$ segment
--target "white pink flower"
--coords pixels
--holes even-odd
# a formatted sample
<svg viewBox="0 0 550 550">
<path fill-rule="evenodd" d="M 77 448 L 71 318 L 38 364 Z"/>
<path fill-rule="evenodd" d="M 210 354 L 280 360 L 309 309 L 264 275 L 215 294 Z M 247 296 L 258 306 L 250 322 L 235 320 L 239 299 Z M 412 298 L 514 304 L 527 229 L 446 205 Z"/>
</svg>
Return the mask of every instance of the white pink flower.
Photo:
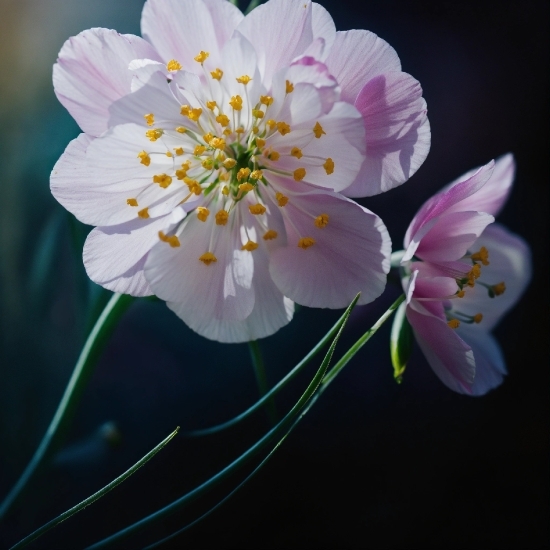
<svg viewBox="0 0 550 550">
<path fill-rule="evenodd" d="M 405 238 L 405 254 L 401 262 L 404 270 L 403 284 L 407 294 L 406 315 L 425 357 L 442 382 L 457 392 L 479 396 L 500 384 L 507 371 L 499 345 L 490 333 L 502 315 L 514 305 L 523 293 L 531 277 L 530 249 L 523 240 L 498 224 L 490 225 L 508 197 L 515 173 L 513 155 L 505 155 L 499 159 L 464 175 L 427 201 L 411 222 Z"/>
<path fill-rule="evenodd" d="M 403 183 L 421 165 L 429 149 L 430 137 L 425 105 L 418 82 L 401 71 L 396 53 L 385 42 L 367 31 L 338 32 L 325 9 L 309 0 L 271 0 L 245 16 L 226 0 L 147 0 L 142 14 L 142 38 L 103 29 L 88 30 L 66 42 L 53 69 L 56 95 L 85 132 L 70 144 L 52 172 L 51 187 L 55 198 L 83 222 L 95 226 L 84 247 L 84 263 L 91 279 L 109 289 L 138 296 L 155 293 L 192 328 L 208 338 L 228 342 L 247 341 L 272 334 L 292 318 L 293 301 L 312 307 L 344 308 L 360 290 L 362 303 L 369 303 L 382 292 L 389 267 L 390 239 L 379 217 L 344 196 L 369 196 Z"/>
</svg>

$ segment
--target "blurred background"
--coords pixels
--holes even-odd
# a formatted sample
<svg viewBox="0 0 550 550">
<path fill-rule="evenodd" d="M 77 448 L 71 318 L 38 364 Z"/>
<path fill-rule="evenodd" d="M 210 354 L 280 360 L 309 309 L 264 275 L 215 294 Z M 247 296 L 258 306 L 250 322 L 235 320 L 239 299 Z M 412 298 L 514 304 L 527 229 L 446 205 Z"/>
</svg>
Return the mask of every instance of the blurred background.
<svg viewBox="0 0 550 550">
<path fill-rule="evenodd" d="M 397 251 L 411 217 L 429 196 L 462 173 L 510 150 L 516 155 L 518 170 L 514 191 L 499 220 L 528 241 L 533 249 L 534 277 L 525 297 L 496 329 L 510 372 L 502 386 L 481 399 L 454 394 L 439 382 L 417 348 L 400 385 L 394 383 L 388 349 L 388 323 L 341 374 L 257 477 L 221 509 L 166 547 L 211 548 L 537 549 L 547 546 L 548 488 L 548 3 L 544 1 L 499 2 L 319 0 L 332 14 L 338 29 L 367 28 L 385 39 L 398 51 L 404 69 L 422 82 L 432 128 L 432 148 L 426 162 L 407 184 L 384 195 L 361 201 L 385 220 Z M 0 0 L 0 313 L 0 499 L 10 490 L 45 432 L 63 392 L 96 310 L 109 296 L 86 278 L 81 259 L 82 244 L 88 229 L 75 222 L 49 194 L 49 173 L 68 142 L 79 134 L 79 128 L 53 95 L 50 70 L 65 39 L 96 25 L 138 35 L 143 0 Z M 160 302 L 137 300 L 123 318 L 103 354 L 83 396 L 63 448 L 0 528 L 0 545 L 7 547 L 103 486 L 133 464 L 179 424 L 184 432 L 229 419 L 254 402 L 257 392 L 247 346 L 214 344 L 194 334 Z M 33 548 L 74 549 L 95 542 L 177 498 L 229 463 L 269 428 L 262 411 L 251 420 L 224 433 L 199 439 L 178 436 L 159 455 L 112 493 L 37 541 Z M 309 351 L 341 313 L 301 308 L 290 325 L 262 342 L 270 384 L 274 384 Z M 139 548 L 176 530 L 215 502 L 243 477 L 239 477 L 182 513 L 123 543 L 123 548 Z M 338 348 L 340 354 L 370 326 L 400 293 L 391 285 L 380 300 L 356 310 Z M 317 367 L 313 366 L 276 400 L 280 413 L 290 408 Z"/>
</svg>

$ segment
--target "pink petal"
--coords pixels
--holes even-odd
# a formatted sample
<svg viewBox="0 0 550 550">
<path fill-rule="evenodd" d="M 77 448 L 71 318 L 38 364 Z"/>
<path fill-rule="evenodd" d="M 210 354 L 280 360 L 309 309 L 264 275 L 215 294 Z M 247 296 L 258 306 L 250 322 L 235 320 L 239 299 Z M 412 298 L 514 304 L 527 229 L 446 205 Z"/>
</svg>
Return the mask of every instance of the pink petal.
<svg viewBox="0 0 550 550">
<path fill-rule="evenodd" d="M 500 157 L 496 160 L 492 175 L 482 188 L 451 208 L 451 212 L 457 209 L 464 210 L 475 210 L 489 213 L 495 216 L 500 212 L 510 193 L 515 175 L 515 163 L 513 155 L 509 153 Z M 476 172 L 480 168 L 477 168 L 465 174 L 444 188 L 443 192 L 447 191 Z"/>
<path fill-rule="evenodd" d="M 317 193 L 305 195 L 293 195 L 283 211 L 288 238 L 288 246 L 277 250 L 272 254 L 270 272 L 275 283 L 284 294 L 298 303 L 311 307 L 343 308 L 347 306 L 358 292 L 362 293 L 359 303 L 364 304 L 370 302 L 380 295 L 384 288 L 389 267 L 391 244 L 388 233 L 380 218 L 362 207 L 336 194 Z M 314 223 L 314 219 L 321 214 L 328 214 L 329 219 L 327 227 L 319 228 Z M 306 249 L 298 247 L 299 239 L 305 237 L 315 238 L 315 244 Z"/>
<path fill-rule="evenodd" d="M 312 8 L 310 0 L 304 0 L 299 2 L 288 0 L 272 0 L 255 8 L 240 24 L 236 29 L 252 43 L 256 50 L 258 57 L 258 64 L 264 84 L 269 88 L 273 75 L 280 69 L 290 65 L 293 59 L 305 52 L 314 39 L 312 27 Z"/>
<path fill-rule="evenodd" d="M 158 51 L 164 62 L 174 59 L 180 63 L 184 69 L 202 75 L 202 69 L 200 64 L 193 59 L 202 51 L 210 53 L 208 64 L 219 65 L 221 48 L 236 26 L 241 18 L 237 9 L 228 2 L 216 1 L 205 2 L 201 0 L 148 0 L 144 5 L 141 22 L 142 34 Z"/>
<path fill-rule="evenodd" d="M 434 218 L 441 216 L 449 212 L 464 211 L 461 208 L 450 210 L 470 196 L 477 192 L 484 186 L 491 176 L 494 168 L 494 161 L 491 162 L 480 168 L 474 174 L 469 174 L 467 178 L 452 187 L 439 192 L 426 201 L 417 213 L 408 228 L 405 236 L 404 243 L 406 248 L 423 225 Z"/>
<path fill-rule="evenodd" d="M 421 259 L 434 262 L 458 260 L 464 256 L 478 237 L 488 225 L 494 221 L 494 217 L 488 214 L 477 212 L 454 212 L 438 218 L 436 222 L 421 240 L 415 254 Z"/>
<path fill-rule="evenodd" d="M 338 81 L 342 89 L 342 99 L 353 104 L 364 85 L 375 76 L 401 70 L 401 65 L 396 52 L 389 44 L 373 33 L 365 30 L 352 30 L 336 33 L 335 41 L 325 62 L 331 73 Z"/>
<path fill-rule="evenodd" d="M 313 39 L 316 40 L 321 39 L 324 44 L 324 53 L 320 56 L 320 60 L 325 59 L 333 44 L 336 37 L 336 28 L 333 20 L 328 11 L 324 7 L 312 1 L 312 25 Z"/>
<path fill-rule="evenodd" d="M 141 38 L 128 35 L 121 35 L 112 30 L 95 28 L 83 32 L 67 41 L 60 51 L 58 60 L 53 69 L 53 80 L 55 92 L 59 100 L 71 114 L 83 131 L 93 136 L 99 136 L 107 129 L 109 116 L 108 109 L 113 102 L 131 91 L 132 73 L 128 69 L 129 62 L 137 58 L 148 58 L 159 61 L 158 56 L 151 46 Z"/>
<path fill-rule="evenodd" d="M 406 314 L 414 332 L 417 341 L 428 362 L 436 374 L 444 384 L 454 391 L 465 394 L 472 394 L 472 386 L 474 382 L 476 367 L 473 350 L 458 335 L 456 331 L 447 326 L 445 321 L 429 315 L 422 315 L 408 305 Z"/>
<path fill-rule="evenodd" d="M 423 163 L 430 149 L 431 137 L 425 102 L 422 97 L 422 90 L 418 81 L 406 73 L 394 72 L 374 77 L 362 88 L 355 102 L 364 119 L 367 143 L 365 162 L 355 182 L 345 193 L 349 196 L 369 196 L 387 191 L 407 181 Z"/>
<path fill-rule="evenodd" d="M 448 277 L 424 277 L 420 276 L 416 278 L 414 290 L 414 298 L 418 300 L 427 299 L 435 299 L 442 300 L 454 295 L 459 290 L 455 279 Z"/>
</svg>

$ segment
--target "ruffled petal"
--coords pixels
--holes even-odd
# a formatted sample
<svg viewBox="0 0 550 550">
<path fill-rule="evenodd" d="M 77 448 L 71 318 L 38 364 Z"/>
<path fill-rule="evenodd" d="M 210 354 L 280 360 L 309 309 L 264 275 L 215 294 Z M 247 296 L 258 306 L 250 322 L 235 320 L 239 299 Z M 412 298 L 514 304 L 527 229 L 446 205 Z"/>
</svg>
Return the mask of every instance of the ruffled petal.
<svg viewBox="0 0 550 550">
<path fill-rule="evenodd" d="M 310 0 L 306 0 L 298 2 L 290 0 L 272 0 L 259 6 L 247 15 L 237 29 L 242 34 L 252 43 L 256 50 L 258 57 L 258 64 L 264 85 L 269 88 L 273 75 L 280 69 L 290 65 L 293 59 L 304 53 L 314 39 L 312 27 L 312 6 Z"/>
<path fill-rule="evenodd" d="M 344 194 L 355 197 L 373 195 L 387 191 L 407 181 L 423 163 L 430 149 L 431 135 L 427 114 L 426 104 L 422 96 L 422 89 L 417 80 L 405 73 L 395 72 L 373 77 L 361 90 L 354 104 L 363 116 L 366 133 L 366 158 L 355 182 Z"/>
<path fill-rule="evenodd" d="M 203 75 L 201 65 L 193 59 L 202 51 L 209 52 L 208 64 L 219 65 L 221 48 L 227 38 L 232 32 L 240 19 L 236 8 L 227 2 L 218 1 L 188 0 L 184 2 L 177 0 L 148 0 L 144 5 L 141 21 L 142 34 L 158 51 L 164 62 L 174 59 L 180 63 L 185 70 Z"/>
<path fill-rule="evenodd" d="M 444 384 L 455 392 L 471 395 L 476 371 L 476 365 L 473 352 L 470 346 L 459 337 L 456 331 L 447 326 L 445 321 L 430 315 L 424 315 L 418 312 L 408 305 L 406 313 L 408 319 L 412 327 L 417 341 L 428 362 L 436 374 Z"/>
<path fill-rule="evenodd" d="M 369 303 L 381 294 L 385 286 L 391 250 L 391 242 L 386 229 L 379 217 L 353 202 L 335 194 L 323 193 L 314 193 L 306 195 L 292 195 L 283 212 L 288 239 L 288 246 L 274 251 L 271 258 L 270 273 L 282 293 L 300 304 L 311 307 L 343 308 L 347 306 L 358 292 L 362 292 L 359 304 Z M 322 219 L 315 222 L 317 217 L 323 215 Z"/>
<path fill-rule="evenodd" d="M 402 70 L 398 55 L 389 44 L 372 32 L 364 30 L 337 31 L 333 45 L 325 62 L 331 73 L 338 81 L 342 89 L 342 99 L 353 104 L 361 90 L 369 80 L 379 75 Z"/>
<path fill-rule="evenodd" d="M 141 38 L 128 35 L 121 35 L 113 30 L 94 28 L 83 32 L 67 41 L 60 51 L 58 60 L 53 69 L 53 82 L 55 92 L 59 100 L 75 119 L 83 131 L 93 136 L 99 136 L 108 128 L 109 110 L 111 104 L 131 91 L 132 72 L 128 70 L 129 63 L 136 58 L 148 58 L 154 60 L 160 60 L 153 48 Z"/>
</svg>

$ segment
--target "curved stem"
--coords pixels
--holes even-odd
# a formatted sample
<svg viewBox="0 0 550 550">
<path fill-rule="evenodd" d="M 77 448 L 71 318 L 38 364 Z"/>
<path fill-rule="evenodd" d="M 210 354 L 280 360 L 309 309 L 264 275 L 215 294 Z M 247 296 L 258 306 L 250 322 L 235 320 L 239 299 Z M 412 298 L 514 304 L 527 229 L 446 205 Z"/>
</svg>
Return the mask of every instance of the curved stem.
<svg viewBox="0 0 550 550">
<path fill-rule="evenodd" d="M 255 340 L 248 343 L 255 374 L 257 384 L 260 397 L 264 396 L 269 392 L 269 388 L 261 349 L 258 341 Z M 267 414 L 271 425 L 273 426 L 277 424 L 277 414 L 274 397 L 270 396 L 266 403 Z"/>
<path fill-rule="evenodd" d="M 85 508 L 102 497 L 128 478 L 152 458 L 173 439 L 178 432 L 179 428 L 178 426 L 172 433 L 130 468 L 107 485 L 72 508 L 63 513 L 29 535 L 13 546 L 10 550 L 16 550 L 25 547 L 31 542 L 35 540 L 51 529 Z"/>
<path fill-rule="evenodd" d="M 123 313 L 135 298 L 127 295 L 113 294 L 91 331 L 83 347 L 65 391 L 47 431 L 26 468 L 15 485 L 5 498 L 0 507 L 0 521 L 4 517 L 21 495 L 24 490 L 47 460 L 57 449 L 72 418 L 72 414 L 75 408 L 105 344 Z"/>
</svg>

